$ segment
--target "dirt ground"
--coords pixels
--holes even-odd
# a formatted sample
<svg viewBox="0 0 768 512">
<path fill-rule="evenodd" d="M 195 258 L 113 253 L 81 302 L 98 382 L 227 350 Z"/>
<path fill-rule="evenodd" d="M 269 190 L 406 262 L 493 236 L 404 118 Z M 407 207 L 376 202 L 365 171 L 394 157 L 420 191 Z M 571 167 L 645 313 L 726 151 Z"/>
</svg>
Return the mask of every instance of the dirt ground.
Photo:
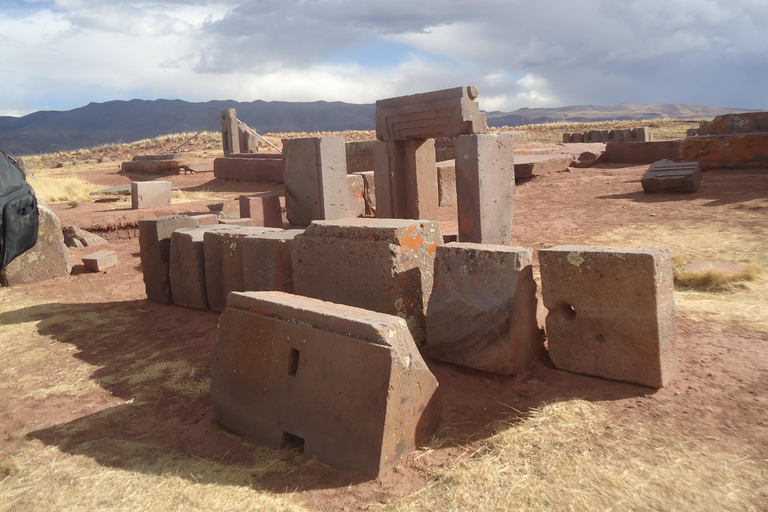
<svg viewBox="0 0 768 512">
<path fill-rule="evenodd" d="M 185 211 L 206 211 L 210 200 L 178 204 L 166 209 L 132 211 L 127 201 L 51 205 L 64 224 L 97 230 L 111 241 L 105 248 L 118 251 L 119 265 L 100 273 L 85 273 L 81 259 L 94 248 L 71 249 L 74 270 L 70 276 L 15 288 L 13 299 L 37 304 L 0 314 L 0 326 L 34 319 L 39 332 L 53 337 L 45 367 L 24 370 L 55 375 L 86 362 L 91 369 L 83 378 L 97 384 L 79 394 L 52 394 L 42 399 L 34 396 L 36 384 L 10 386 L 0 387 L 0 450 L 13 450 L 17 431 L 70 454 L 85 455 L 104 467 L 130 468 L 132 463 L 118 452 L 105 456 L 104 444 L 143 439 L 161 451 L 173 451 L 236 465 L 252 463 L 253 449 L 247 442 L 226 432 L 215 420 L 207 393 L 167 385 L 165 374 L 142 367 L 142 379 L 131 379 L 132 361 L 147 360 L 172 372 L 183 361 L 190 385 L 207 383 L 216 339 L 217 314 L 151 303 L 145 297 L 134 222 L 139 218 Z M 285 469 L 256 477 L 259 488 L 277 493 L 291 492 L 310 509 L 368 509 L 425 487 L 436 469 L 444 467 L 492 434 L 492 423 L 560 397 L 580 397 L 605 406 L 617 423 L 662 423 L 687 438 L 695 438 L 768 467 L 768 332 L 731 322 L 691 319 L 678 312 L 679 375 L 671 385 L 661 390 L 558 371 L 544 354 L 523 373 L 513 377 L 497 376 L 428 360 L 440 384 L 443 404 L 439 446 L 427 452 L 417 452 L 379 479 L 369 481 L 284 452 Z M 647 233 L 666 228 L 714 226 L 713 233 L 736 229 L 765 236 L 768 221 L 768 170 L 707 171 L 700 190 L 693 194 L 643 194 L 639 180 L 647 166 L 606 165 L 545 175 L 517 186 L 512 244 L 539 249 L 559 244 L 585 244 L 612 230 L 630 229 Z M 164 176 L 184 192 L 208 191 L 233 204 L 240 193 L 282 189 L 277 185 L 215 180 L 210 173 Z M 82 171 L 78 175 L 105 187 L 128 183 L 137 176 L 125 176 L 113 166 Z M 456 232 L 456 215 L 452 208 L 441 208 L 441 223 L 444 233 Z"/>
</svg>

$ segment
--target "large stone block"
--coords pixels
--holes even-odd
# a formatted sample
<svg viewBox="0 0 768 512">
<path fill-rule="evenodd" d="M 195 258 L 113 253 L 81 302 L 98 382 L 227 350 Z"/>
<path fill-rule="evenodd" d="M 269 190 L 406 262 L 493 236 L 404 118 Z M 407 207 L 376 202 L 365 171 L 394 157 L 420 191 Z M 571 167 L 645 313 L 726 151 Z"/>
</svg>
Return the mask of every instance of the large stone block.
<svg viewBox="0 0 768 512">
<path fill-rule="evenodd" d="M 449 161 L 438 162 L 436 165 L 438 180 L 438 190 L 439 206 L 457 206 L 456 177 L 455 160 L 447 160 Z"/>
<path fill-rule="evenodd" d="M 515 180 L 520 180 L 555 172 L 559 172 L 567 170 L 574 158 L 570 155 L 562 154 L 560 155 L 529 155 L 515 156 L 514 171 Z"/>
<path fill-rule="evenodd" d="M 698 161 L 702 170 L 717 168 L 733 169 L 740 168 L 763 168 L 768 167 L 768 133 L 747 133 L 745 134 L 698 136 L 684 139 L 682 143 L 682 161 Z"/>
<path fill-rule="evenodd" d="M 433 220 L 439 220 L 439 206 L 437 176 L 434 143 L 434 139 L 379 143 L 376 148 L 375 188 L 376 192 L 377 216 L 383 218 L 395 218 Z"/>
<path fill-rule="evenodd" d="M 347 174 L 348 184 L 348 201 L 350 212 L 350 216 L 357 217 L 364 217 L 366 212 L 365 193 L 365 185 L 364 178 L 358 174 Z"/>
<path fill-rule="evenodd" d="M 663 249 L 613 248 L 588 246 L 560 246 L 539 251 L 544 306 L 548 309 L 546 328 L 550 358 L 558 369 L 659 388 L 669 383 L 677 370 L 675 302 L 670 251 Z"/>
<path fill-rule="evenodd" d="M 536 288 L 532 270 L 533 253 L 531 248 L 463 243 L 452 243 L 436 247 L 434 287 L 429 302 L 426 320 L 427 350 L 430 357 L 480 370 L 503 374 L 515 374 L 524 369 L 543 347 L 543 337 L 536 320 L 537 305 Z"/>
<path fill-rule="evenodd" d="M 248 218 L 252 219 L 252 226 L 258 226 L 282 228 L 283 224 L 279 194 L 261 193 L 263 194 L 245 195 L 239 196 L 240 212 L 241 218 Z"/>
<path fill-rule="evenodd" d="M 681 157 L 681 140 L 672 140 L 670 141 L 640 142 L 610 142 L 606 144 L 605 153 L 605 160 L 610 163 L 620 163 L 649 164 L 664 159 L 674 161 L 680 161 Z"/>
<path fill-rule="evenodd" d="M 205 225 L 193 228 L 176 229 L 171 235 L 169 273 L 172 300 L 174 304 L 185 307 L 204 310 L 209 308 L 207 294 L 205 275 L 204 233 L 232 229 L 229 225 Z"/>
<path fill-rule="evenodd" d="M 702 173 L 698 162 L 675 162 L 668 160 L 661 160 L 652 164 L 643 176 L 641 182 L 643 189 L 647 192 L 694 192 L 698 190 L 701 181 Z"/>
<path fill-rule="evenodd" d="M 223 425 L 255 442 L 277 449 L 298 445 L 303 448 L 303 454 L 339 470 L 354 471 L 371 478 L 379 476 L 413 450 L 434 431 L 439 418 L 438 385 L 415 346 L 404 320 L 392 316 L 279 292 L 246 292 L 230 294 L 226 309 L 220 317 L 218 338 L 211 380 L 211 399 L 216 417 Z"/>
<path fill-rule="evenodd" d="M 214 177 L 221 179 L 232 179 L 236 180 L 280 183 L 284 183 L 284 168 L 282 155 L 278 154 L 259 153 L 247 154 L 231 154 L 225 158 L 218 158 L 214 160 L 213 165 Z"/>
<path fill-rule="evenodd" d="M 459 241 L 503 245 L 509 245 L 514 211 L 513 196 L 515 183 L 513 141 L 512 134 L 496 135 L 463 135 L 456 138 L 456 177 L 459 235 Z"/>
<path fill-rule="evenodd" d="M 39 221 L 37 243 L 31 248 L 11 261 L 7 266 L 0 271 L 0 285 L 9 286 L 30 283 L 70 274 L 71 268 L 70 252 L 65 244 L 60 220 L 44 201 L 38 199 Z"/>
<path fill-rule="evenodd" d="M 412 139 L 424 139 L 474 133 L 487 133 L 486 115 L 480 112 L 479 105 L 475 100 L 479 94 L 475 86 L 467 86 L 376 101 L 376 128 L 378 141 L 402 141 Z"/>
<path fill-rule="evenodd" d="M 145 182 L 132 182 L 131 187 L 132 209 L 140 209 L 160 207 L 166 207 L 171 204 L 172 192 L 171 182 L 165 181 L 147 181 Z"/>
<path fill-rule="evenodd" d="M 172 299 L 169 271 L 170 265 L 171 239 L 173 231 L 180 229 L 197 227 L 198 223 L 194 218 L 182 215 L 175 215 L 163 217 L 139 220 L 139 238 L 140 256 L 146 292 L 149 300 L 163 304 L 172 304 Z"/>
<path fill-rule="evenodd" d="M 233 153 L 241 153 L 240 144 L 239 129 L 236 114 L 236 109 L 225 109 L 221 111 L 222 146 L 224 155 L 227 156 Z"/>
<path fill-rule="evenodd" d="M 363 178 L 364 188 L 363 197 L 365 204 L 365 217 L 375 217 L 377 214 L 377 210 L 375 192 L 375 175 L 374 171 L 367 171 L 365 172 L 361 172 L 355 173 Z"/>
<path fill-rule="evenodd" d="M 345 142 L 347 173 L 357 173 L 374 171 L 374 152 L 377 141 L 359 141 L 355 142 Z"/>
<path fill-rule="evenodd" d="M 256 235 L 249 235 L 242 239 L 242 251 L 244 290 L 249 291 L 280 291 L 293 293 L 291 255 L 294 236 L 301 234 L 305 230 L 295 229 L 277 232 L 269 232 Z"/>
<path fill-rule="evenodd" d="M 718 135 L 745 133 L 768 132 L 768 111 L 743 113 L 727 114 L 716 116 L 712 122 L 707 125 L 708 133 L 700 133 L 703 135 L 707 134 Z"/>
<path fill-rule="evenodd" d="M 82 259 L 86 271 L 91 272 L 100 272 L 117 264 L 118 263 L 118 259 L 116 251 L 106 250 L 100 250 L 83 257 Z"/>
<path fill-rule="evenodd" d="M 437 247 L 442 241 L 438 222 L 392 219 L 372 219 L 362 218 L 333 221 L 317 221 L 312 223 L 303 234 L 296 237 L 293 243 L 292 256 L 294 293 L 404 317 L 417 344 L 423 344 L 425 337 L 424 313 L 432 290 L 434 255 Z"/>
<path fill-rule="evenodd" d="M 226 306 L 226 299 L 228 294 L 233 291 L 244 291 L 244 281 L 242 251 L 242 238 L 267 232 L 283 231 L 281 229 L 262 227 L 243 227 L 230 225 L 225 229 L 213 231 L 207 231 L 203 234 L 204 244 L 204 260 L 207 298 L 210 308 L 216 311 L 222 311 Z"/>
<path fill-rule="evenodd" d="M 283 156 L 285 171 L 286 202 L 287 216 L 289 222 L 296 225 L 307 225 L 314 220 L 323 220 L 349 217 L 345 145 L 343 137 L 319 137 L 309 138 L 283 139 Z"/>
</svg>

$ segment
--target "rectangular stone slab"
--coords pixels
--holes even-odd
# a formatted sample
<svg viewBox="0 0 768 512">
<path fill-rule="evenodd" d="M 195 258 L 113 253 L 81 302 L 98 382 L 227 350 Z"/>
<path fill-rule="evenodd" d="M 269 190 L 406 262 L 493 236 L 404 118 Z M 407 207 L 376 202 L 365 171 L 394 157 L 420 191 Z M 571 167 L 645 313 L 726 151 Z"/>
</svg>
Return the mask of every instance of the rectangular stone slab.
<svg viewBox="0 0 768 512">
<path fill-rule="evenodd" d="M 140 257 L 142 266 L 143 278 L 148 299 L 163 304 L 172 304 L 172 299 L 169 272 L 172 233 L 177 229 L 198 227 L 198 223 L 194 218 L 182 215 L 175 215 L 149 219 L 139 220 L 139 239 Z"/>
<path fill-rule="evenodd" d="M 204 252 L 206 289 L 209 307 L 215 311 L 222 311 L 226 306 L 226 299 L 228 294 L 233 291 L 244 291 L 244 281 L 241 245 L 242 240 L 245 236 L 278 231 L 283 231 L 277 228 L 255 227 L 226 226 L 230 229 L 204 232 Z"/>
<path fill-rule="evenodd" d="M 284 183 L 284 168 L 281 154 L 261 154 L 257 153 L 249 154 L 241 154 L 231 155 L 225 158 L 216 158 L 213 162 L 214 177 L 221 179 L 232 179 L 246 181 L 251 181 L 277 183 Z"/>
<path fill-rule="evenodd" d="M 378 143 L 376 150 L 376 161 L 375 178 L 377 213 L 378 217 L 431 220 L 438 220 L 439 211 L 438 187 L 434 143 L 434 139 Z"/>
<path fill-rule="evenodd" d="M 270 193 L 260 193 L 262 194 L 244 195 L 239 196 L 240 214 L 241 218 L 243 217 L 252 218 L 252 226 L 258 226 L 282 228 L 283 224 L 281 208 L 279 195 Z"/>
<path fill-rule="evenodd" d="M 365 185 L 363 177 L 358 174 L 347 174 L 348 184 L 348 202 L 350 210 L 350 216 L 355 217 L 361 217 L 365 216 L 366 210 L 365 195 Z"/>
<path fill-rule="evenodd" d="M 246 236 L 241 243 L 243 267 L 244 290 L 249 291 L 280 291 L 293 293 L 291 255 L 294 237 L 304 232 L 304 230 L 295 229 L 277 232 L 270 232 Z"/>
<path fill-rule="evenodd" d="M 398 316 L 405 318 L 418 345 L 424 343 L 424 312 L 432 289 L 434 257 L 437 246 L 443 242 L 438 223 L 433 221 L 358 218 L 345 220 L 313 222 L 304 233 L 293 240 L 292 259 L 294 293 Z"/>
<path fill-rule="evenodd" d="M 169 274 L 173 303 L 180 306 L 197 309 L 204 310 L 209 309 L 205 276 L 204 233 L 232 229 L 228 225 L 205 225 L 194 228 L 176 229 L 171 236 Z"/>
<path fill-rule="evenodd" d="M 614 248 L 591 246 L 559 246 L 539 251 L 544 306 L 548 309 L 546 328 L 550 358 L 557 368 L 568 371 L 639 384 L 658 388 L 668 384 L 676 372 L 678 365 L 676 346 L 676 321 L 671 256 L 667 249 Z"/>
<path fill-rule="evenodd" d="M 278 292 L 236 292 L 229 295 L 227 307 L 220 318 L 218 339 L 211 380 L 211 398 L 217 419 L 228 428 L 256 442 L 278 450 L 296 443 L 303 447 L 303 454 L 337 469 L 357 472 L 368 477 L 377 477 L 413 450 L 436 426 L 439 415 L 436 393 L 438 385 L 415 346 L 403 319 L 360 309 Z"/>
<path fill-rule="evenodd" d="M 537 303 L 536 288 L 532 270 L 533 253 L 531 248 L 467 243 L 450 243 L 436 248 L 434 288 L 429 301 L 426 320 L 428 357 L 479 370 L 503 374 L 517 374 L 543 349 L 543 337 L 536 320 Z"/>
<path fill-rule="evenodd" d="M 145 182 L 132 182 L 131 187 L 132 209 L 140 209 L 160 207 L 166 207 L 171 204 L 172 192 L 171 182 L 167 181 L 147 181 Z"/>
<path fill-rule="evenodd" d="M 716 168 L 732 169 L 745 168 L 763 168 L 768 167 L 768 133 L 748 133 L 744 134 L 698 136 L 686 138 L 682 142 L 682 161 L 696 161 L 700 164 L 702 171 Z"/>
<path fill-rule="evenodd" d="M 661 160 L 652 164 L 643 176 L 641 182 L 643 189 L 647 192 L 694 192 L 698 190 L 702 177 L 702 173 L 698 162 L 675 162 L 668 160 Z"/>
<path fill-rule="evenodd" d="M 100 250 L 85 256 L 82 258 L 86 271 L 91 272 L 100 272 L 117 264 L 118 260 L 116 251 L 106 250 Z"/>
<path fill-rule="evenodd" d="M 347 175 L 345 146 L 343 137 L 324 137 L 283 139 L 283 159 L 285 171 L 285 190 L 287 217 L 288 221 L 295 225 L 305 226 L 314 220 L 344 218 L 349 216 Z"/>
<path fill-rule="evenodd" d="M 509 245 L 514 211 L 513 196 L 515 184 L 513 138 L 511 134 L 498 135 L 463 135 L 456 138 L 456 181 L 459 233 L 459 241 L 503 245 Z"/>
<path fill-rule="evenodd" d="M 481 112 L 477 101 L 478 91 L 474 85 L 381 100 L 376 101 L 376 129 L 378 141 L 402 141 L 412 139 L 426 139 L 438 137 L 447 137 L 471 133 L 487 133 L 486 115 Z"/>
</svg>

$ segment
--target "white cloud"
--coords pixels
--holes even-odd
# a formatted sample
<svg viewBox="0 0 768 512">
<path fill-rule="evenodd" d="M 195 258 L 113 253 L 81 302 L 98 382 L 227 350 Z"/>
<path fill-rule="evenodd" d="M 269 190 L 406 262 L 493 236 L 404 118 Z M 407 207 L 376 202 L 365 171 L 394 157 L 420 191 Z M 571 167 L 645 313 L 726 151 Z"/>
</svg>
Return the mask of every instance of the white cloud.
<svg viewBox="0 0 768 512">
<path fill-rule="evenodd" d="M 385 97 L 470 84 L 479 86 L 481 106 L 489 110 L 510 110 L 523 106 L 673 102 L 761 108 L 768 106 L 768 92 L 763 85 L 768 75 L 768 6 L 765 0 L 582 0 L 578 2 L 513 0 L 439 0 L 371 2 L 352 0 L 133 0 L 55 0 L 51 2 L 25 2 L 23 8 L 11 8 L 0 21 L 0 71 L 15 77 L 4 85 L 0 111 L 32 111 L 47 107 L 70 108 L 88 102 L 115 99 L 174 97 L 198 102 L 211 99 L 370 102 Z"/>
</svg>

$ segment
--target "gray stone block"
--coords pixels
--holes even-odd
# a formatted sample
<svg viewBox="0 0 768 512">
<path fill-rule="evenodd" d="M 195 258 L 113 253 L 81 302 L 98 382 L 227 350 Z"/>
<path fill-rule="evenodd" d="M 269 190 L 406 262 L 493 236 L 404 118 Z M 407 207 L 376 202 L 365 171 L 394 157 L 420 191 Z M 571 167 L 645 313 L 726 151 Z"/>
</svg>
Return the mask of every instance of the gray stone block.
<svg viewBox="0 0 768 512">
<path fill-rule="evenodd" d="M 256 235 L 249 235 L 242 239 L 241 245 L 243 268 L 244 290 L 249 291 L 280 291 L 293 293 L 291 255 L 294 237 L 304 232 L 304 230 L 295 229 L 285 231 L 264 233 Z"/>
<path fill-rule="evenodd" d="M 694 192 L 698 190 L 702 176 L 702 172 L 698 162 L 674 162 L 670 160 L 661 160 L 652 164 L 643 176 L 641 182 L 643 189 L 647 192 Z"/>
<path fill-rule="evenodd" d="M 139 220 L 139 245 L 143 276 L 147 296 L 151 301 L 163 304 L 172 304 L 172 299 L 169 272 L 170 263 L 171 235 L 177 229 L 198 227 L 197 221 L 191 217 L 180 215 L 175 215 L 150 219 Z"/>
<path fill-rule="evenodd" d="M 171 182 L 165 181 L 147 181 L 145 182 L 132 182 L 131 187 L 132 209 L 140 209 L 160 207 L 166 207 L 171 204 L 172 194 Z"/>
</svg>

